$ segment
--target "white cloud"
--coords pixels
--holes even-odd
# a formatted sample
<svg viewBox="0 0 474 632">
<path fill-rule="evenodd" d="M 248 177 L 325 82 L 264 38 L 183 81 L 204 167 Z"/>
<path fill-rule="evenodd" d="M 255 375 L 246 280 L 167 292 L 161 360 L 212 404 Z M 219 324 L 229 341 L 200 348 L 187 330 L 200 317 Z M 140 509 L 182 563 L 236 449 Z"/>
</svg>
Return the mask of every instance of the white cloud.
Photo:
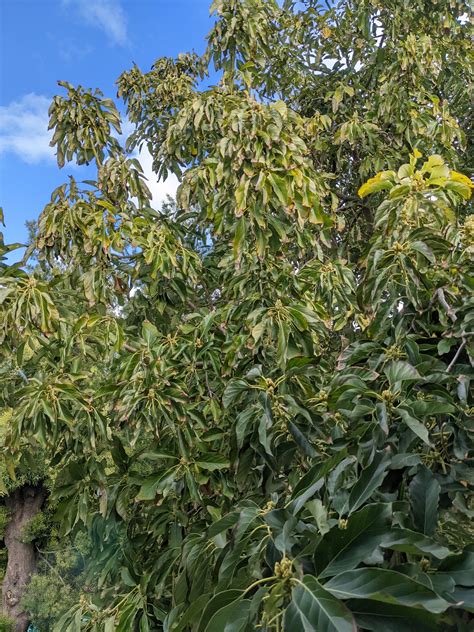
<svg viewBox="0 0 474 632">
<path fill-rule="evenodd" d="M 119 0 L 62 0 L 63 5 L 68 7 L 70 6 L 74 7 L 79 15 L 85 22 L 102 30 L 107 36 L 112 43 L 122 46 L 128 44 L 127 25 L 127 19 Z"/>
<path fill-rule="evenodd" d="M 147 185 L 153 197 L 153 207 L 160 208 L 162 202 L 166 200 L 167 194 L 174 198 L 175 198 L 177 189 L 179 185 L 179 179 L 173 174 L 169 174 L 167 179 L 158 181 L 157 176 L 152 169 L 152 158 L 145 146 L 137 157 L 143 169 L 144 174 L 147 179 Z"/>
<path fill-rule="evenodd" d="M 178 179 L 175 175 L 170 173 L 165 181 L 158 179 L 152 168 L 152 156 L 144 143 L 140 151 L 135 150 L 132 155 L 134 158 L 138 159 L 143 170 L 143 173 L 146 178 L 146 183 L 152 195 L 153 206 L 159 209 L 162 202 L 166 201 L 168 195 L 175 199 L 178 186 L 180 183 Z M 122 146 L 125 146 L 127 138 L 131 135 L 136 126 L 124 114 L 121 126 L 122 134 L 118 135 L 114 134 Z"/>
<path fill-rule="evenodd" d="M 0 155 L 9 153 L 13 153 L 25 162 L 33 164 L 43 161 L 55 161 L 55 149 L 49 146 L 51 133 L 48 129 L 49 118 L 48 111 L 51 99 L 45 96 L 31 93 L 5 106 L 0 106 Z M 158 179 L 152 168 L 152 158 L 146 147 L 143 147 L 139 155 L 135 154 L 141 164 L 147 180 L 147 184 L 153 196 L 153 203 L 158 209 L 169 194 L 174 199 L 180 181 L 174 174 L 170 174 L 165 181 Z M 125 137 L 132 131 L 133 127 L 126 118 L 123 124 L 125 134 L 119 139 L 123 142 Z M 72 167 L 75 163 L 70 163 Z"/>
<path fill-rule="evenodd" d="M 7 153 L 15 154 L 24 161 L 31 164 L 45 160 L 54 160 L 54 149 L 49 144 L 51 135 L 48 129 L 48 110 L 51 100 L 45 96 L 31 93 L 5 106 L 0 106 L 0 154 Z"/>
</svg>

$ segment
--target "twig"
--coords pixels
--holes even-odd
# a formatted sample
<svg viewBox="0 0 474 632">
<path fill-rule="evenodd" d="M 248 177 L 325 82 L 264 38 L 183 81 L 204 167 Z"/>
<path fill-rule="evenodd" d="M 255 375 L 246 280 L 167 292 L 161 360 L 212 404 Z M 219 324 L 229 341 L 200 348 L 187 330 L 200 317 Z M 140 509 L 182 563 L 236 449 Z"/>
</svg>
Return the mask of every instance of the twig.
<svg viewBox="0 0 474 632">
<path fill-rule="evenodd" d="M 436 293 L 437 293 L 438 299 L 443 308 L 445 309 L 448 315 L 454 323 L 457 319 L 456 314 L 449 304 L 447 302 L 442 288 L 439 288 Z"/>
<path fill-rule="evenodd" d="M 467 344 L 467 340 L 463 335 L 462 338 L 462 342 L 453 358 L 447 368 L 447 372 L 449 373 L 451 371 L 455 364 L 459 356 L 466 345 Z"/>
<path fill-rule="evenodd" d="M 41 558 L 48 566 L 58 577 L 63 584 L 66 587 L 66 583 L 59 572 L 47 559 L 45 555 L 43 555 L 38 549 L 39 554 Z"/>
</svg>

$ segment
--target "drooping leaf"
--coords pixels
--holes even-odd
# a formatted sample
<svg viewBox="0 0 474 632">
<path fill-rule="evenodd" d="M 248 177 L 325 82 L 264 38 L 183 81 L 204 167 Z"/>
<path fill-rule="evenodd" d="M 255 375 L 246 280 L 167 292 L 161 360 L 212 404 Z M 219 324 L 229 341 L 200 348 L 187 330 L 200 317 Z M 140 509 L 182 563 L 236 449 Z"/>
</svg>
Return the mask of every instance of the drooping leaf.
<svg viewBox="0 0 474 632">
<path fill-rule="evenodd" d="M 205 453 L 206 454 L 201 454 L 195 462 L 198 467 L 204 470 L 211 471 L 226 469 L 230 467 L 230 461 L 225 457 L 221 455 L 217 454 Z"/>
<path fill-rule="evenodd" d="M 285 629 L 306 632 L 312 632 L 316 630 L 320 632 L 356 632 L 356 626 L 352 615 L 343 603 L 334 597 L 322 587 L 315 577 L 307 575 L 293 588 L 291 601 L 285 612 L 284 623 Z"/>
<path fill-rule="evenodd" d="M 402 382 L 421 380 L 421 377 L 416 368 L 407 362 L 406 361 L 398 360 L 390 363 L 384 370 L 388 380 L 391 385 L 395 385 Z"/>
<path fill-rule="evenodd" d="M 375 490 L 379 487 L 386 475 L 386 471 L 390 462 L 390 456 L 385 452 L 377 452 L 374 457 L 371 464 L 361 472 L 361 475 L 352 489 L 348 499 L 340 513 L 352 513 L 358 509 L 363 503 L 369 499 Z"/>
<path fill-rule="evenodd" d="M 361 599 L 348 602 L 348 606 L 355 616 L 357 623 L 361 628 L 377 632 L 382 631 L 386 632 L 441 632 L 441 624 L 436 616 L 421 609 Z"/>
<path fill-rule="evenodd" d="M 440 490 L 440 485 L 433 475 L 432 472 L 422 465 L 410 484 L 409 488 L 411 512 L 415 526 L 418 530 L 427 535 L 431 535 L 435 533 L 438 522 L 438 509 Z"/>
<path fill-rule="evenodd" d="M 221 608 L 214 614 L 205 628 L 205 632 L 240 632 L 244 630 L 247 624 L 251 605 L 251 601 L 247 599 L 239 599 Z"/>
<path fill-rule="evenodd" d="M 440 574 L 446 574 L 454 579 L 455 583 L 462 586 L 474 587 L 474 553 L 472 550 L 468 550 L 459 555 L 454 555 L 449 557 L 442 562 L 438 568 Z"/>
<path fill-rule="evenodd" d="M 330 577 L 343 571 L 353 569 L 372 553 L 375 548 L 383 542 L 390 532 L 391 504 L 371 504 L 351 514 L 343 528 L 338 525 L 334 526 L 320 541 L 314 553 L 314 563 L 320 578 Z"/>
<path fill-rule="evenodd" d="M 223 404 L 226 408 L 235 401 L 236 398 L 248 388 L 248 384 L 243 380 L 234 380 L 229 383 L 226 388 L 224 393 L 223 400 Z"/>
<path fill-rule="evenodd" d="M 439 544 L 434 540 L 408 529 L 393 529 L 386 536 L 381 544 L 382 547 L 404 552 L 405 553 L 423 556 L 430 555 L 438 559 L 444 559 L 450 555 L 450 550 L 446 547 Z"/>
<path fill-rule="evenodd" d="M 419 421 L 411 415 L 409 411 L 403 408 L 398 408 L 397 410 L 400 416 L 409 429 L 422 440 L 426 445 L 431 446 L 428 429 Z"/>
<path fill-rule="evenodd" d="M 293 499 L 289 506 L 290 511 L 296 514 L 313 495 L 321 488 L 324 483 L 324 478 L 338 463 L 342 461 L 346 454 L 345 451 L 341 451 L 323 463 L 316 463 L 300 480 L 295 487 L 293 493 Z"/>
<path fill-rule="evenodd" d="M 325 588 L 339 599 L 368 599 L 386 603 L 421 608 L 434 613 L 444 612 L 450 604 L 424 585 L 412 578 L 392 570 L 377 568 L 362 568 L 344 572 L 331 579 L 325 584 Z"/>
</svg>

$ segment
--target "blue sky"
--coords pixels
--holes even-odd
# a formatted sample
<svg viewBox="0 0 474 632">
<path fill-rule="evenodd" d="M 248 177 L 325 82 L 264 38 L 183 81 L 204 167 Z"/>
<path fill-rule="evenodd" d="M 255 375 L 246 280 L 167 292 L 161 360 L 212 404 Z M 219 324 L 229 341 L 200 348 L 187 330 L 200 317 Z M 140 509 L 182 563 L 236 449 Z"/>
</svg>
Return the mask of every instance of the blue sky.
<svg viewBox="0 0 474 632">
<path fill-rule="evenodd" d="M 56 165 L 53 151 L 49 146 L 50 134 L 47 130 L 47 110 L 52 96 L 61 91 L 56 82 L 62 80 L 92 88 L 98 87 L 108 96 L 115 97 L 115 79 L 134 62 L 143 70 L 148 70 L 155 59 L 162 56 L 175 56 L 180 52 L 194 50 L 201 54 L 205 47 L 205 37 L 213 24 L 209 14 L 210 0 L 0 0 L 0 205 L 4 209 L 6 226 L 3 230 L 6 243 L 26 240 L 25 220 L 37 218 L 54 188 L 65 182 L 69 173 L 80 179 L 89 177 L 84 168 L 67 165 L 60 171 Z M 169 180 L 165 183 L 150 182 L 155 201 L 173 192 L 177 183 Z M 142 163 L 148 176 L 152 176 L 149 157 L 143 155 Z"/>
</svg>

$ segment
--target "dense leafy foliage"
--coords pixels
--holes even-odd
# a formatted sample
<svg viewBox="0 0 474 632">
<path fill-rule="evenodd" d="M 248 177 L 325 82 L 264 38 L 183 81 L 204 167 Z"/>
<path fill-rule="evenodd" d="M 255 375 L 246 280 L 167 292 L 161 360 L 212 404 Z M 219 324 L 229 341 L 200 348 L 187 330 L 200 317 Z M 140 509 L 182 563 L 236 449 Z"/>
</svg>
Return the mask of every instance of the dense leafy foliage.
<svg viewBox="0 0 474 632">
<path fill-rule="evenodd" d="M 311 0 L 279 6 L 271 0 L 215 0 L 216 20 L 206 54 L 159 60 L 147 74 L 134 67 L 119 78 L 118 87 L 134 129 L 123 148 L 112 132 L 120 130 L 120 117 L 113 101 L 65 83 L 66 97 L 55 97 L 50 112 L 58 161 L 96 162 L 97 179 L 80 184 L 74 180 L 56 190 L 39 218 L 36 236 L 24 259 L 35 258 L 34 269 L 0 263 L 1 404 L 10 417 L 3 437 L 5 462 L 11 478 L 40 458 L 49 465 L 55 518 L 65 533 L 89 532 L 92 544 L 88 591 L 57 621 L 55 630 L 240 632 L 252 630 L 348 632 L 354 630 L 463 630 L 474 608 L 474 559 L 472 450 L 473 278 L 474 225 L 470 209 L 472 156 L 466 78 L 472 68 L 466 3 L 458 0 L 346 1 L 325 7 Z M 155 211 L 134 149 L 146 146 L 159 176 L 175 173 L 182 179 L 176 203 Z M 210 62 L 221 73 L 217 86 L 201 87 Z"/>
<path fill-rule="evenodd" d="M 80 533 L 73 539 L 65 537 L 53 531 L 43 546 L 39 548 L 39 560 L 37 573 L 33 575 L 23 598 L 23 605 L 30 615 L 32 629 L 41 631 L 52 629 L 65 611 L 75 605 L 80 599 L 82 591 L 87 591 L 88 585 L 85 575 L 85 565 L 90 553 L 89 542 L 85 534 Z"/>
</svg>

